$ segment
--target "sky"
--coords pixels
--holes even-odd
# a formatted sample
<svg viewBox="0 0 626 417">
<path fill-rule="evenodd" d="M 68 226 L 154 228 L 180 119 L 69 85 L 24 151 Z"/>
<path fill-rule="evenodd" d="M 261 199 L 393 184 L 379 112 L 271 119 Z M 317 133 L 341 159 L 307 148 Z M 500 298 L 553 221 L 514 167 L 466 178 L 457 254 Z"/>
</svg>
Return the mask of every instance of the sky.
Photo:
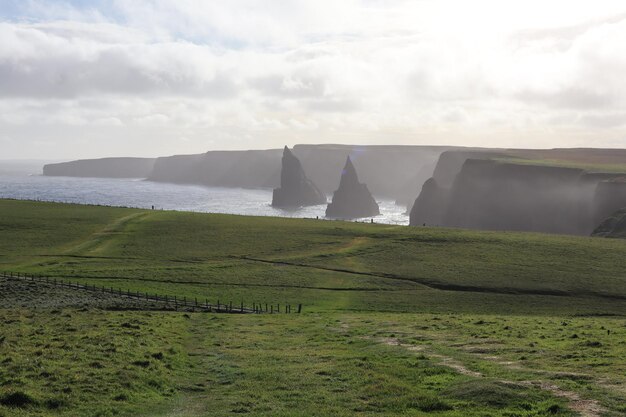
<svg viewBox="0 0 626 417">
<path fill-rule="evenodd" d="M 626 3 L 622 0 L 571 1 L 431 0 L 34 0 L 0 0 L 0 159 L 62 159 L 116 156 L 157 156 L 203 152 L 215 149 L 263 149 L 310 143 L 449 145 L 531 148 L 570 147 L 626 147 Z"/>
</svg>

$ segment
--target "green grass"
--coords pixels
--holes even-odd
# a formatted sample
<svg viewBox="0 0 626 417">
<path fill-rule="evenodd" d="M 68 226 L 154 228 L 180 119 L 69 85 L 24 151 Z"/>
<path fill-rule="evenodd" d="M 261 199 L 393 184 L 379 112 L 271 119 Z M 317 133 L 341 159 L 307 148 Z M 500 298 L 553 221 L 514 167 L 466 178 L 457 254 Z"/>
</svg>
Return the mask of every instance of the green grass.
<svg viewBox="0 0 626 417">
<path fill-rule="evenodd" d="M 39 308 L 0 309 L 0 416 L 19 415 L 175 415 L 336 416 L 349 415 L 526 416 L 573 415 L 571 394 L 580 401 L 593 400 L 611 416 L 624 415 L 626 360 L 626 241 L 520 233 L 503 233 L 306 220 L 136 210 L 0 200 L 0 269 L 41 274 L 91 284 L 225 302 L 304 304 L 304 314 L 248 316 Z M 557 386 L 571 397 L 560 396 L 545 384 Z M 15 399 L 24 401 L 20 407 L 10 407 Z"/>
<path fill-rule="evenodd" d="M 513 163 L 523 165 L 533 165 L 581 169 L 589 172 L 602 173 L 622 173 L 626 174 L 626 164 L 616 163 L 586 162 L 574 160 L 554 159 L 530 159 L 511 156 L 512 157 L 507 157 L 493 158 L 496 160 L 509 163 Z"/>
</svg>

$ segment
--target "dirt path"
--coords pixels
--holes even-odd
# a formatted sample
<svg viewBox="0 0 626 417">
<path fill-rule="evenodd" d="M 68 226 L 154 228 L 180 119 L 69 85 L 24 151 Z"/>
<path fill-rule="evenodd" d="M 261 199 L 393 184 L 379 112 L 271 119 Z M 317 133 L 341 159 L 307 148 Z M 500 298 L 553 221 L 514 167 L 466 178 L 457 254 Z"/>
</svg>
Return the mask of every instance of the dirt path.
<svg viewBox="0 0 626 417">
<path fill-rule="evenodd" d="M 605 411 L 596 400 L 587 400 L 581 399 L 577 393 L 564 390 L 553 384 L 543 381 L 523 381 L 528 384 L 550 392 L 557 397 L 566 399 L 568 402 L 568 408 L 578 413 L 583 417 L 600 417 L 601 413 Z"/>
<path fill-rule="evenodd" d="M 578 414 L 583 417 L 601 417 L 601 414 L 606 410 L 595 400 L 582 399 L 576 392 L 564 390 L 552 383 L 540 380 L 532 381 L 518 381 L 502 380 L 501 382 L 506 384 L 536 387 L 549 392 L 555 396 L 567 400 L 567 407 Z M 392 337 L 373 339 L 388 346 L 397 346 L 413 352 L 422 352 L 427 356 L 438 360 L 439 364 L 450 368 L 461 374 L 478 378 L 485 377 L 483 373 L 471 370 L 465 366 L 455 358 L 437 353 L 429 352 L 426 347 L 402 343 L 398 338 Z M 526 370 L 514 362 L 501 361 L 500 358 L 493 356 L 483 356 L 482 359 L 495 361 L 499 364 L 513 370 Z M 534 372 L 536 370 L 527 370 Z"/>
<path fill-rule="evenodd" d="M 103 252 L 111 242 L 111 238 L 117 235 L 124 233 L 124 229 L 131 223 L 147 216 L 149 214 L 145 212 L 139 212 L 115 220 L 107 225 L 99 231 L 93 234 L 78 244 L 65 250 L 63 255 L 84 255 L 88 254 L 92 255 L 96 255 Z"/>
</svg>

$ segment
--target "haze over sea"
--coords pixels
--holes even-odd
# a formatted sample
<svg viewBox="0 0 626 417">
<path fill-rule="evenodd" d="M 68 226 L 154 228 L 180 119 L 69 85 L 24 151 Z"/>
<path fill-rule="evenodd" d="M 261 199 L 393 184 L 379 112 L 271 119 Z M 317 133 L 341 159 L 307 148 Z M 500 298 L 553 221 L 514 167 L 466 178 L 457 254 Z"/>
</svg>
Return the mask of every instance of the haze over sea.
<svg viewBox="0 0 626 417">
<path fill-rule="evenodd" d="M 150 208 L 154 205 L 156 209 L 213 213 L 223 213 L 245 215 L 311 218 L 324 218 L 326 205 L 311 206 L 291 211 L 278 209 L 271 207 L 272 189 L 249 189 L 212 187 L 151 182 L 140 179 L 81 178 L 71 177 L 51 177 L 36 175 L 13 174 L 15 175 L 0 175 L 0 198 L 49 201 L 127 207 Z M 396 205 L 393 200 L 376 198 L 380 208 L 381 214 L 372 218 L 378 223 L 408 225 L 409 217 L 405 213 L 406 207 Z"/>
</svg>

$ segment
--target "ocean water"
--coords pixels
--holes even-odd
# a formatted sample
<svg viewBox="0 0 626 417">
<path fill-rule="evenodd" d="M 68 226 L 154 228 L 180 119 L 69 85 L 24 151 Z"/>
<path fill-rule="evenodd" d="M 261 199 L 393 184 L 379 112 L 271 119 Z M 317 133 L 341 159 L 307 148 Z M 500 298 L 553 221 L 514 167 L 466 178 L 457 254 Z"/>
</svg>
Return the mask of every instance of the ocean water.
<svg viewBox="0 0 626 417">
<path fill-rule="evenodd" d="M 154 206 L 158 209 L 197 212 L 239 214 L 244 215 L 313 218 L 324 218 L 326 206 L 322 205 L 307 207 L 296 210 L 282 210 L 271 207 L 272 189 L 248 189 L 213 187 L 160 183 L 136 179 L 79 178 L 71 177 L 48 177 L 37 175 L 0 175 L 0 198 L 5 198 L 61 202 L 143 208 L 150 208 Z M 382 214 L 373 218 L 376 223 L 407 225 L 410 219 L 405 213 L 406 208 L 395 204 L 393 200 L 376 198 Z"/>
</svg>

